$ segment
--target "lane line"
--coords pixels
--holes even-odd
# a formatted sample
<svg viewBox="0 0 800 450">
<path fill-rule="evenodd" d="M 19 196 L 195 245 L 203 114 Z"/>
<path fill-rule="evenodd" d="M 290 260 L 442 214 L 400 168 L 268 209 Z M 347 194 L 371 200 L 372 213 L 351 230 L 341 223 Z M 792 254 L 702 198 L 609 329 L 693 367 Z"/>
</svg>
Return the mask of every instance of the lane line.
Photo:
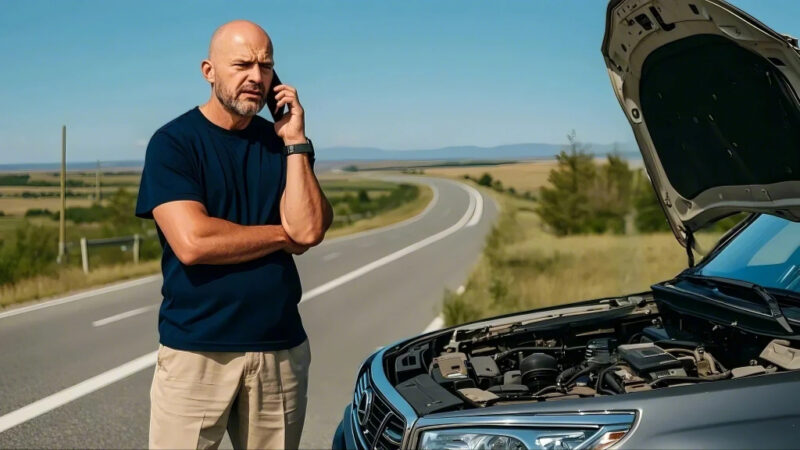
<svg viewBox="0 0 800 450">
<path fill-rule="evenodd" d="M 419 214 L 415 216 L 397 223 L 382 227 L 355 233 L 326 240 L 323 241 L 317 248 L 350 240 L 382 232 L 391 230 L 411 224 L 421 219 L 429 213 L 439 201 L 439 191 L 435 184 L 426 180 L 418 180 L 427 185 L 433 190 L 433 197 L 425 209 Z"/>
<path fill-rule="evenodd" d="M 0 417 L 0 433 L 86 395 L 143 370 L 155 364 L 158 351 L 154 351 L 70 387 L 16 410 Z"/>
<path fill-rule="evenodd" d="M 154 351 L 37 401 L 11 412 L 0 417 L 0 433 L 125 378 L 149 367 L 156 363 L 158 351 Z M 474 217 L 479 195 L 475 189 L 460 183 L 457 184 L 470 194 L 467 210 L 458 222 L 446 229 L 404 248 L 311 290 L 304 294 L 301 302 L 311 299 L 404 256 L 434 243 L 463 228 Z M 3 313 L 0 318 L 57 305 L 142 284 L 158 279 L 161 275 L 154 275 L 59 299 Z M 443 319 L 440 315 L 425 330 L 443 326 Z M 106 320 L 129 314 L 138 310 L 134 310 L 101 320 Z"/>
<path fill-rule="evenodd" d="M 114 322 L 145 313 L 149 311 L 157 309 L 160 305 L 157 304 L 139 308 L 118 314 L 102 319 L 91 322 L 93 327 L 98 327 L 106 325 Z"/>
<path fill-rule="evenodd" d="M 466 212 L 455 224 L 446 229 L 383 257 L 310 290 L 304 293 L 301 299 L 301 303 L 308 301 L 376 269 L 388 264 L 411 253 L 434 243 L 456 232 L 462 228 L 472 216 L 477 202 L 475 197 L 466 185 L 460 184 L 466 190 L 469 195 L 469 204 Z"/>
<path fill-rule="evenodd" d="M 321 260 L 325 262 L 332 260 L 340 256 L 340 252 L 333 252 L 322 256 Z"/>
<path fill-rule="evenodd" d="M 483 197 L 481 193 L 471 186 L 464 185 L 472 191 L 472 194 L 476 196 L 476 205 L 475 210 L 473 216 L 466 226 L 471 227 L 477 225 L 481 219 L 483 212 Z"/>
<path fill-rule="evenodd" d="M 433 320 L 425 329 L 422 333 L 423 334 L 424 334 L 441 329 L 444 325 L 444 320 L 443 316 L 440 315 L 433 319 Z"/>
<path fill-rule="evenodd" d="M 101 288 L 76 294 L 39 303 L 25 307 L 16 308 L 5 312 L 0 313 L 0 319 L 14 316 L 25 313 L 63 304 L 99 295 L 149 283 L 157 280 L 161 278 L 159 274 L 115 284 Z"/>
</svg>

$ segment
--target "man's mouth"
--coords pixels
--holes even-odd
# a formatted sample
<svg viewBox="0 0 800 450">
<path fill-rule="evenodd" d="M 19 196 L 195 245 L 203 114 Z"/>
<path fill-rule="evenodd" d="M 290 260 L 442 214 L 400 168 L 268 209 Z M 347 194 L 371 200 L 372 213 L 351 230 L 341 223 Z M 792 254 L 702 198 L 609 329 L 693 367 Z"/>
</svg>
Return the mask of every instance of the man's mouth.
<svg viewBox="0 0 800 450">
<path fill-rule="evenodd" d="M 241 94 L 253 96 L 260 98 L 264 97 L 263 96 L 263 93 L 259 91 L 245 90 L 246 91 L 242 91 Z"/>
</svg>

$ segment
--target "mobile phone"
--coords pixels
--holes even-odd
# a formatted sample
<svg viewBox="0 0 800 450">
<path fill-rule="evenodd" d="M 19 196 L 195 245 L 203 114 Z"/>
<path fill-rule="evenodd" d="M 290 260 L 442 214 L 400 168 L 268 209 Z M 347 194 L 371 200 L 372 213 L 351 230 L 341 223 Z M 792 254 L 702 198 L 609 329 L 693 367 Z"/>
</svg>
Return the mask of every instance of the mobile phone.
<svg viewBox="0 0 800 450">
<path fill-rule="evenodd" d="M 286 106 L 281 106 L 279 110 L 277 106 L 277 101 L 275 97 L 276 93 L 274 90 L 275 87 L 282 84 L 276 72 L 273 69 L 273 75 L 271 83 L 269 87 L 266 100 L 266 104 L 269 109 L 274 121 L 274 122 L 278 122 L 284 115 Z"/>
</svg>

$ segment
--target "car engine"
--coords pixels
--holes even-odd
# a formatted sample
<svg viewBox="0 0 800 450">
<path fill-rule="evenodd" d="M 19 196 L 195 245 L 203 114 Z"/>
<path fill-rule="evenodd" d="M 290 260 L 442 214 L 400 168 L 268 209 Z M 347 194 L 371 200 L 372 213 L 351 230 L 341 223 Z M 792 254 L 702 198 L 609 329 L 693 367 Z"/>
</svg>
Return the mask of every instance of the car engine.
<svg viewBox="0 0 800 450">
<path fill-rule="evenodd" d="M 396 388 L 404 397 L 426 413 L 456 408 L 481 407 L 511 402 L 554 401 L 575 398 L 615 395 L 769 374 L 779 371 L 800 369 L 800 350 L 789 341 L 745 333 L 740 330 L 668 311 L 654 316 L 652 305 L 645 320 L 641 314 L 631 314 L 628 319 L 589 321 L 586 326 L 576 322 L 544 327 L 519 324 L 455 331 L 451 335 L 414 343 L 397 353 L 393 363 Z"/>
</svg>

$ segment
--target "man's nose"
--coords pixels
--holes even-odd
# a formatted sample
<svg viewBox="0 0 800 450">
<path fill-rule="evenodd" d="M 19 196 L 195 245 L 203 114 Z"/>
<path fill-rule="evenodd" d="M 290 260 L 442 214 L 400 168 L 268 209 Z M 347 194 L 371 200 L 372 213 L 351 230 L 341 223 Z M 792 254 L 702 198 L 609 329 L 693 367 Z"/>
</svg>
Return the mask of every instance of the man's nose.
<svg viewBox="0 0 800 450">
<path fill-rule="evenodd" d="M 248 79 L 253 82 L 257 84 L 261 84 L 264 78 L 260 67 L 258 64 L 254 64 L 248 72 Z"/>
</svg>

